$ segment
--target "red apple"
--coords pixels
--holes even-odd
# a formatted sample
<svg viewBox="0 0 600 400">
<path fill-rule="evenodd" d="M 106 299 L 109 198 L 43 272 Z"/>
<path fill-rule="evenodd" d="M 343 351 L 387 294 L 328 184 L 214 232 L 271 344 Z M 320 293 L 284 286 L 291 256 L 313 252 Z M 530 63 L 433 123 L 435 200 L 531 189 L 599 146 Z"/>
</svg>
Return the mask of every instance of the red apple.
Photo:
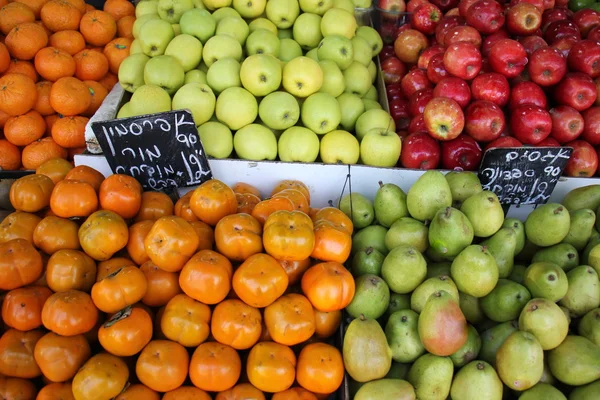
<svg viewBox="0 0 600 400">
<path fill-rule="evenodd" d="M 580 41 L 581 37 L 581 34 L 578 27 L 572 21 L 568 20 L 560 20 L 551 23 L 544 32 L 544 39 L 551 45 L 559 39 L 566 37 L 573 37 Z"/>
<path fill-rule="evenodd" d="M 427 0 L 409 0 L 406 5 L 406 12 L 412 13 L 417 8 L 421 5 L 426 3 L 429 1 Z"/>
<path fill-rule="evenodd" d="M 542 0 L 511 0 L 509 6 L 511 8 L 517 5 L 525 3 L 528 4 L 535 6 L 540 12 L 540 15 L 544 10 L 544 1 Z"/>
<path fill-rule="evenodd" d="M 600 106 L 600 78 L 596 78 L 594 81 L 596 87 L 597 97 L 595 102 L 594 105 L 599 106 Z"/>
<path fill-rule="evenodd" d="M 445 16 L 460 16 L 460 15 L 459 11 L 458 6 L 447 11 L 444 15 Z"/>
<path fill-rule="evenodd" d="M 416 116 L 423 113 L 426 106 L 433 98 L 433 91 L 430 87 L 425 89 L 422 89 L 414 93 L 409 99 L 409 110 L 412 117 Z"/>
<path fill-rule="evenodd" d="M 427 71 L 427 76 L 430 81 L 435 84 L 439 83 L 443 79 L 451 75 L 449 73 L 445 68 L 444 61 L 444 54 L 435 54 L 431 59 L 428 66 Z"/>
<path fill-rule="evenodd" d="M 443 11 L 448 11 L 458 6 L 459 0 L 431 0 L 431 3 L 435 5 L 441 9 Z"/>
<path fill-rule="evenodd" d="M 499 106 L 492 102 L 479 100 L 472 103 L 468 106 L 465 112 L 465 132 L 476 140 L 483 142 L 489 142 L 498 138 L 506 128 L 506 123 L 504 114 L 502 110 Z"/>
<path fill-rule="evenodd" d="M 593 78 L 600 77 L 600 42 L 589 40 L 583 40 L 573 44 L 568 56 L 568 65 L 571 70 L 585 73 Z"/>
<path fill-rule="evenodd" d="M 546 47 L 535 50 L 529 58 L 528 68 L 528 72 L 531 80 L 541 86 L 551 86 L 556 84 L 562 80 L 567 71 L 567 60 L 558 50 L 550 47 Z"/>
<path fill-rule="evenodd" d="M 584 119 L 578 111 L 569 106 L 560 105 L 549 110 L 552 120 L 552 128 L 550 136 L 552 137 L 561 143 L 566 143 L 577 139 L 583 131 L 584 127 Z"/>
<path fill-rule="evenodd" d="M 555 8 L 567 8 L 569 0 L 555 0 Z"/>
<path fill-rule="evenodd" d="M 513 137 L 508 136 L 504 136 L 497 139 L 491 142 L 484 148 L 484 152 L 491 149 L 496 148 L 502 148 L 521 147 L 524 145 L 520 141 Z"/>
<path fill-rule="evenodd" d="M 600 26 L 599 26 L 592 28 L 589 32 L 586 38 L 589 40 L 591 40 L 600 41 Z"/>
<path fill-rule="evenodd" d="M 427 132 L 427 131 L 422 113 L 412 118 L 408 128 L 408 133 L 410 134 L 418 132 Z"/>
<path fill-rule="evenodd" d="M 421 89 L 433 87 L 432 82 L 428 79 L 426 70 L 416 68 L 409 71 L 404 77 L 401 81 L 401 85 L 404 96 L 408 98 L 415 92 Z"/>
<path fill-rule="evenodd" d="M 417 7 L 412 13 L 411 23 L 413 28 L 427 35 L 431 35 L 435 32 L 437 24 L 438 24 L 442 17 L 442 13 L 440 9 L 436 6 L 429 2 L 425 2 Z"/>
<path fill-rule="evenodd" d="M 395 39 L 394 45 L 395 53 L 399 60 L 407 64 L 416 64 L 421 53 L 428 45 L 427 37 L 422 33 L 414 29 L 408 29 L 400 33 L 401 34 Z"/>
<path fill-rule="evenodd" d="M 542 18 L 542 25 L 541 27 L 544 32 L 550 24 L 556 21 L 564 20 L 568 20 L 570 16 L 570 11 L 566 8 L 555 8 L 555 9 L 543 11 Z"/>
<path fill-rule="evenodd" d="M 553 9 L 555 5 L 555 0 L 543 0 L 544 2 L 544 10 L 546 10 Z"/>
<path fill-rule="evenodd" d="M 446 35 L 444 37 L 444 45 L 447 47 L 455 43 L 463 42 L 467 42 L 473 44 L 476 48 L 480 48 L 482 43 L 482 38 L 479 32 L 475 28 L 468 26 L 455 26 L 457 27 L 450 28 L 446 31 Z"/>
<path fill-rule="evenodd" d="M 560 147 L 560 143 L 555 139 L 551 137 L 547 137 L 547 138 L 536 144 L 535 147 Z"/>
<path fill-rule="evenodd" d="M 481 162 L 482 152 L 480 145 L 472 137 L 462 134 L 453 140 L 442 142 L 441 145 L 442 168 L 453 170 L 472 171 L 477 170 Z"/>
<path fill-rule="evenodd" d="M 587 141 L 591 144 L 595 146 L 600 144 L 600 106 L 596 106 L 588 109 L 582 113 L 585 124 L 584 131 L 583 129 L 582 139 Z"/>
<path fill-rule="evenodd" d="M 491 47 L 499 40 L 509 38 L 508 31 L 501 29 L 493 34 L 488 36 L 483 40 L 481 48 L 481 52 L 483 57 L 488 57 Z"/>
<path fill-rule="evenodd" d="M 480 51 L 473 44 L 465 42 L 461 42 L 450 45 L 447 49 L 443 57 L 443 63 L 446 70 L 451 74 L 465 80 L 470 80 L 479 74 L 482 66 L 482 57 Z M 488 0 L 479 0 L 483 2 Z"/>
<path fill-rule="evenodd" d="M 580 31 L 582 36 L 585 38 L 592 29 L 597 26 L 600 26 L 600 12 L 597 11 L 590 8 L 584 8 L 574 13 L 572 20 L 578 27 Z"/>
<path fill-rule="evenodd" d="M 463 17 L 457 16 L 444 16 L 436 27 L 435 38 L 438 44 L 444 46 L 444 39 L 448 29 L 452 28 L 456 26 L 463 25 L 466 23 Z"/>
<path fill-rule="evenodd" d="M 386 84 L 397 83 L 401 81 L 402 77 L 406 74 L 407 70 L 406 66 L 399 60 L 395 56 L 387 59 L 381 63 L 382 73 L 383 79 Z"/>
<path fill-rule="evenodd" d="M 402 151 L 400 157 L 400 166 L 413 169 L 436 169 L 438 166 L 441 158 L 440 149 L 438 142 L 426 133 L 422 132 L 418 132 L 409 135 L 402 143 Z"/>
<path fill-rule="evenodd" d="M 469 103 L 471 99 L 471 93 L 469 85 L 462 79 L 454 77 L 448 77 L 441 80 L 435 87 L 433 91 L 434 97 L 446 97 L 454 100 L 464 109 Z"/>
<path fill-rule="evenodd" d="M 402 99 L 395 99 L 389 103 L 390 115 L 394 120 L 396 124 L 397 129 L 406 129 L 410 122 L 409 104 L 408 100 Z"/>
<path fill-rule="evenodd" d="M 379 54 L 380 61 L 382 62 L 389 58 L 396 58 L 394 48 L 392 45 L 384 45 L 380 53 Z"/>
<path fill-rule="evenodd" d="M 505 76 L 500 74 L 491 72 L 492 73 L 483 73 L 474 78 L 471 84 L 471 91 L 473 99 L 478 100 L 485 100 L 493 102 L 502 107 L 506 105 L 509 99 L 510 93 L 510 86 Z"/>
<path fill-rule="evenodd" d="M 390 101 L 397 99 L 405 99 L 405 97 L 401 87 L 401 83 L 396 83 L 392 84 L 387 84 L 386 87 L 386 94 L 389 102 Z"/>
<path fill-rule="evenodd" d="M 544 47 L 548 47 L 548 45 L 542 37 L 533 35 L 534 36 L 527 36 L 523 37 L 518 40 L 523 46 L 528 56 L 529 56 L 536 50 Z"/>
<path fill-rule="evenodd" d="M 475 3 L 480 0 L 460 0 L 458 7 L 459 11 L 459 15 L 463 17 L 466 17 L 469 8 Z"/>
<path fill-rule="evenodd" d="M 445 48 L 438 44 L 430 47 L 423 51 L 419 57 L 417 67 L 423 69 L 427 69 L 427 68 L 432 57 L 437 54 L 441 54 L 445 52 Z"/>
<path fill-rule="evenodd" d="M 511 90 L 509 102 L 509 108 L 511 111 L 519 106 L 528 104 L 537 106 L 545 109 L 547 106 L 547 99 L 546 95 L 539 85 L 529 81 L 522 81 L 524 82 L 519 82 L 514 85 Z"/>
<path fill-rule="evenodd" d="M 565 77 L 555 88 L 554 93 L 554 97 L 557 103 L 570 106 L 579 111 L 585 110 L 593 105 L 597 98 L 597 91 L 596 86 L 592 78 L 585 74 L 577 72 L 578 73 L 568 73 Z"/>
<path fill-rule="evenodd" d="M 516 138 L 525 144 L 535 145 L 549 136 L 552 128 L 552 120 L 550 114 L 545 110 L 539 107 L 532 105 L 521 105 L 514 110 L 511 115 L 510 122 L 511 131 Z"/>
<path fill-rule="evenodd" d="M 404 0 L 379 0 L 377 6 L 380 10 L 396 13 L 399 12 L 404 12 L 406 9 L 406 4 Z"/>
<path fill-rule="evenodd" d="M 503 74 L 506 78 L 512 78 L 518 76 L 524 70 L 528 60 L 526 52 L 523 46 L 517 41 L 510 39 L 501 39 L 494 44 L 491 49 L 488 58 L 488 60 L 493 71 Z"/>
<path fill-rule="evenodd" d="M 566 144 L 566 146 L 573 148 L 573 152 L 565 168 L 564 172 L 566 176 L 577 177 L 593 177 L 598 168 L 598 155 L 595 149 L 587 142 L 583 140 L 576 140 Z"/>
<path fill-rule="evenodd" d="M 423 114 L 426 127 L 430 135 L 438 140 L 447 141 L 458 137 L 464 128 L 464 114 L 459 104 L 455 101 L 451 99 L 443 97 L 438 97 L 430 100 L 425 107 Z"/>
<path fill-rule="evenodd" d="M 500 4 L 493 0 L 479 0 L 472 5 L 465 16 L 467 23 L 476 29 L 481 33 L 485 35 L 491 34 L 501 29 L 505 22 L 504 10 Z"/>
<path fill-rule="evenodd" d="M 551 46 L 551 47 L 556 49 L 559 50 L 564 57 L 567 58 L 573 45 L 579 41 L 580 40 L 576 38 L 571 36 L 567 36 L 560 39 L 554 42 Z"/>
<path fill-rule="evenodd" d="M 542 12 L 535 5 L 528 3 L 522 2 L 509 8 L 506 15 L 506 27 L 509 32 L 514 35 L 522 35 L 520 36 L 530 35 L 537 31 L 541 27 L 542 21 Z"/>
</svg>

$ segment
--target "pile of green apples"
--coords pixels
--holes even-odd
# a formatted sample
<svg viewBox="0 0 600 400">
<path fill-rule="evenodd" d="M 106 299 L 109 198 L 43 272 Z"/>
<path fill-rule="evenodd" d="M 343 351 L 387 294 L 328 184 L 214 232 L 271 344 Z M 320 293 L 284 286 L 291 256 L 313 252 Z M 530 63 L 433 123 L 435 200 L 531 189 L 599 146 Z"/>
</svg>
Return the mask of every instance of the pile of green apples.
<svg viewBox="0 0 600 400">
<path fill-rule="evenodd" d="M 179 109 L 190 109 L 207 155 L 216 158 L 229 158 L 234 152 L 239 158 L 258 161 L 278 159 L 289 162 L 314 162 L 354 164 L 360 160 L 367 165 L 396 166 L 401 150 L 401 140 L 395 132 L 395 122 L 378 102 L 376 86 L 377 67 L 373 60 L 382 49 L 382 39 L 371 26 L 358 26 L 354 13 L 355 5 L 351 0 L 142 0 L 137 5 L 130 56 L 123 61 L 119 70 L 119 82 L 125 90 L 132 93 L 131 99 L 118 111 L 117 119 Z"/>
<path fill-rule="evenodd" d="M 451 172 L 445 175 L 438 171 L 427 171 L 405 193 L 398 185 L 381 183 L 373 201 L 357 192 L 346 196 L 340 201 L 340 209 L 353 219 L 355 228 L 350 269 L 355 278 L 355 295 L 345 311 L 348 318 L 343 345 L 344 364 L 350 379 L 351 394 L 355 400 L 402 399 L 455 400 L 567 400 L 600 399 L 600 219 L 600 185 L 587 186 L 570 192 L 560 203 L 549 203 L 538 207 L 523 221 L 506 217 L 497 196 L 483 189 L 476 174 L 468 172 Z"/>
</svg>

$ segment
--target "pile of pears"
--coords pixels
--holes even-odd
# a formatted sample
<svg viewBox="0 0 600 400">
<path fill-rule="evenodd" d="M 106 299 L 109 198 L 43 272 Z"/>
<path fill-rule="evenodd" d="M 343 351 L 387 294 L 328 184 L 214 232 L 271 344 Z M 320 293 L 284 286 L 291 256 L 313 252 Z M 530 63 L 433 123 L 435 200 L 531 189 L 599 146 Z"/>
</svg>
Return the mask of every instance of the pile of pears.
<svg viewBox="0 0 600 400">
<path fill-rule="evenodd" d="M 373 201 L 357 192 L 341 198 L 340 207 L 355 223 L 350 269 L 355 279 L 356 293 L 346 310 L 347 322 L 343 344 L 343 356 L 352 398 L 359 400 L 404 399 L 435 400 L 497 400 L 515 398 L 522 400 L 600 400 L 600 219 L 596 220 L 600 205 L 600 184 L 570 191 L 561 203 L 542 204 L 533 210 L 524 222 L 514 218 L 507 218 L 497 196 L 492 192 L 483 190 L 477 175 L 469 172 L 451 172 L 427 171 L 405 193 L 398 185 L 381 183 Z"/>
</svg>

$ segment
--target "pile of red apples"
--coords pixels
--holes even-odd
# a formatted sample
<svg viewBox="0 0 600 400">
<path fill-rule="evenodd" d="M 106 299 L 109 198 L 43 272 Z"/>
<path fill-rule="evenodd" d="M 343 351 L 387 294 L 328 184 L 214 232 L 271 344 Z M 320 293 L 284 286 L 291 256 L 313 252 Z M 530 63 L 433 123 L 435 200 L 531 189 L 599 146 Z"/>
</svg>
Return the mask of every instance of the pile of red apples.
<svg viewBox="0 0 600 400">
<path fill-rule="evenodd" d="M 412 13 L 411 22 L 398 28 L 392 45 L 385 46 L 380 56 L 391 116 L 395 119 L 403 144 L 399 166 L 407 168 L 477 170 L 484 151 L 490 148 L 532 146 L 569 146 L 575 149 L 565 171 L 566 176 L 591 177 L 597 173 L 600 145 L 600 13 L 588 8 L 574 13 L 569 11 L 564 0 L 512 0 L 508 4 L 492 0 L 409 0 L 405 10 Z M 399 2 L 402 9 L 402 0 L 380 1 L 380 8 Z"/>
</svg>

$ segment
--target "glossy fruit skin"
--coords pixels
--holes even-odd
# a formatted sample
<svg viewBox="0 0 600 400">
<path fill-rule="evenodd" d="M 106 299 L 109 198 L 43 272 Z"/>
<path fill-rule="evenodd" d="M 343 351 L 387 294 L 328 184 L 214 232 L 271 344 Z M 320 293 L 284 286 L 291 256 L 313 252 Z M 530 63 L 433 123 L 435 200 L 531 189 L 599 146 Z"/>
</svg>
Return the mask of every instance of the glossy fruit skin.
<svg viewBox="0 0 600 400">
<path fill-rule="evenodd" d="M 208 338 L 210 331 L 210 325 L 211 311 L 208 306 L 193 299 L 184 294 L 178 294 L 169 301 L 166 306 L 161 319 L 161 329 L 164 335 L 170 340 L 177 342 L 186 347 L 195 347 L 202 343 Z"/>
<path fill-rule="evenodd" d="M 58 335 L 52 332 L 49 332 L 41 338 L 36 344 L 34 352 L 34 357 L 44 376 L 53 382 L 64 382 L 73 378 L 79 369 L 91 356 L 91 350 L 87 340 L 83 335 L 79 335 L 68 337 Z"/>
<path fill-rule="evenodd" d="M 351 253 L 352 243 L 352 237 L 344 226 L 339 225 L 334 222 L 326 220 L 321 220 L 316 222 L 314 229 L 315 243 L 311 254 L 311 258 L 321 261 L 332 261 L 341 263 L 345 263 L 348 259 Z"/>
<path fill-rule="evenodd" d="M 262 316 L 258 309 L 250 306 L 237 299 L 227 299 L 217 305 L 214 309 L 211 321 L 211 333 L 216 340 L 237 350 L 243 350 L 248 349 L 257 343 L 261 335 L 262 325 Z"/>
<path fill-rule="evenodd" d="M 259 253 L 250 257 L 240 265 L 233 275 L 232 286 L 238 297 L 247 304 L 253 307 L 260 308 L 268 306 L 283 294 L 288 287 L 289 279 L 285 271 L 278 261 L 267 254 Z"/>
<path fill-rule="evenodd" d="M 228 390 L 218 393 L 215 400 L 239 400 L 246 399 L 265 400 L 264 394 L 259 390 L 250 384 L 248 383 L 241 383 Z"/>
<path fill-rule="evenodd" d="M 504 107 L 508 102 L 510 94 L 510 87 L 508 81 L 505 76 L 498 73 L 491 72 L 489 73 L 484 73 L 479 75 L 474 78 L 471 84 L 471 91 L 474 100 L 487 100 L 496 103 L 499 107 Z"/>
<path fill-rule="evenodd" d="M 269 331 L 270 336 L 275 342 L 289 346 L 299 344 L 309 339 L 315 333 L 315 324 L 313 308 L 309 300 L 302 295 L 293 293 L 282 296 L 266 308 L 264 312 L 265 323 Z"/>
<path fill-rule="evenodd" d="M 576 140 L 566 144 L 566 146 L 573 147 L 574 151 L 565 168 L 565 173 L 567 176 L 582 177 L 593 177 L 598 168 L 598 155 L 596 151 L 589 143 L 582 140 Z"/>
<path fill-rule="evenodd" d="M 34 349 L 36 344 L 43 335 L 42 330 L 34 330 L 26 332 L 22 332 L 15 329 L 8 329 L 0 338 L 0 373 L 4 376 L 19 378 L 30 379 L 40 376 L 42 373 L 34 358 Z"/>
<path fill-rule="evenodd" d="M 340 310 L 346 307 L 353 298 L 355 290 L 355 285 L 351 273 L 340 264 L 335 262 L 326 262 L 317 264 L 307 270 L 303 276 L 301 281 L 302 291 L 310 301 L 313 307 L 321 311 L 328 312 Z"/>
<path fill-rule="evenodd" d="M 493 0 L 479 0 L 474 3 L 468 10 L 465 16 L 467 23 L 475 28 L 483 34 L 487 35 L 492 34 L 501 29 L 505 21 L 504 11 L 500 5 L 500 4 Z"/>
<path fill-rule="evenodd" d="M 482 153 L 480 145 L 471 136 L 463 134 L 450 141 L 443 142 L 441 146 L 442 158 L 442 164 L 446 169 L 470 171 L 477 170 L 481 161 Z"/>
<path fill-rule="evenodd" d="M 231 288 L 231 279 L 233 275 L 233 269 L 231 263 L 227 258 L 220 254 L 211 250 L 201 250 L 192 257 L 184 266 L 179 276 L 179 285 L 185 294 L 192 298 L 205 304 L 218 304 L 227 296 Z"/>
<path fill-rule="evenodd" d="M 74 336 L 88 332 L 94 328 L 98 319 L 98 311 L 93 302 L 91 297 L 86 293 L 75 290 L 70 290 L 63 292 L 55 293 L 47 299 L 42 310 L 42 321 L 45 328 L 58 334 L 64 336 Z"/>
<path fill-rule="evenodd" d="M 344 366 L 340 351 L 331 345 L 323 343 L 311 343 L 304 347 L 298 356 L 297 365 L 297 379 L 299 384 L 306 389 L 314 393 L 323 394 L 333 393 L 342 383 L 344 375 Z"/>
<path fill-rule="evenodd" d="M 181 270 L 185 264 L 197 250 L 199 242 L 199 238 L 191 224 L 182 218 L 174 216 L 166 216 L 158 219 L 154 224 L 144 241 L 146 252 L 151 261 L 155 263 L 159 268 L 169 272 L 177 272 Z"/>
<path fill-rule="evenodd" d="M 484 148 L 484 152 L 490 149 L 495 148 L 504 148 L 517 147 L 521 147 L 524 145 L 519 140 L 513 137 L 508 136 L 504 136 L 497 139 L 491 142 Z"/>
<path fill-rule="evenodd" d="M 580 136 L 584 130 L 584 118 L 579 112 L 571 107 L 562 105 L 555 107 L 550 110 L 550 114 L 552 118 L 552 127 L 551 136 L 559 142 L 563 144 L 574 140 Z"/>
<path fill-rule="evenodd" d="M 539 85 L 529 81 L 516 83 L 511 89 L 509 102 L 508 104 L 509 110 L 513 111 L 517 106 L 529 104 L 543 108 L 547 108 L 547 99 L 546 95 Z"/>
<path fill-rule="evenodd" d="M 482 142 L 490 142 L 498 138 L 506 128 L 506 123 L 504 113 L 498 105 L 492 102 L 483 100 L 477 100 L 469 105 L 465 112 L 465 130 L 467 134 L 476 140 Z"/>
<path fill-rule="evenodd" d="M 585 74 L 577 72 L 575 73 L 568 73 L 565 77 L 555 88 L 554 93 L 554 97 L 557 103 L 570 106 L 580 112 L 589 108 L 593 105 L 597 98 L 598 94 L 596 90 L 596 86 L 592 78 Z"/>
<path fill-rule="evenodd" d="M 146 293 L 147 289 L 147 284 L 145 276 L 138 267 L 128 266 L 120 269 L 116 271 L 97 283 L 92 287 L 91 294 L 94 303 L 98 309 L 106 313 L 114 313 L 136 303 L 142 299 Z"/>
<path fill-rule="evenodd" d="M 127 357 L 132 356 L 138 353 L 150 342 L 153 332 L 152 320 L 149 314 L 141 308 L 133 307 L 128 307 L 113 315 L 113 316 L 101 326 L 98 332 L 98 338 L 100 343 L 105 350 L 114 355 L 120 357 Z"/>
<path fill-rule="evenodd" d="M 29 241 L 22 239 L 14 239 L 0 244 L 0 290 L 12 290 L 33 283 L 40 277 L 43 268 L 41 255 L 36 250 Z"/>
<path fill-rule="evenodd" d="M 217 392 L 227 390 L 233 387 L 239 379 L 241 372 L 241 360 L 236 350 L 229 346 L 215 342 L 206 342 L 197 347 L 192 356 L 190 364 L 190 379 L 195 386 L 203 390 Z"/>
<path fill-rule="evenodd" d="M 124 388 L 129 378 L 129 371 L 124 361 L 118 357 L 105 353 L 99 353 L 88 360 L 76 374 L 73 380 L 72 385 L 73 394 L 76 400 L 97 400 L 113 398 L 117 396 Z"/>
<path fill-rule="evenodd" d="M 228 215 L 236 213 L 237 209 L 237 203 L 234 191 L 222 182 L 215 179 L 202 183 L 197 189 L 195 189 L 190 199 L 190 207 L 194 214 L 202 221 L 214 227 L 220 219 Z"/>
<path fill-rule="evenodd" d="M 582 136 L 583 139 L 587 141 L 592 145 L 596 145 L 600 144 L 600 106 L 595 106 L 588 109 L 582 113 L 584 120 L 585 124 Z"/>
<path fill-rule="evenodd" d="M 252 255 L 263 251 L 263 245 L 261 236 L 263 231 L 261 224 L 253 217 L 247 214 L 232 214 L 221 219 L 217 224 L 215 228 L 215 237 L 216 247 L 218 251 L 232 261 L 241 262 Z"/>
<path fill-rule="evenodd" d="M 471 100 L 471 93 L 469 85 L 463 79 L 452 77 L 444 79 L 437 84 L 433 91 L 433 97 L 446 97 L 454 99 L 463 109 L 467 106 Z"/>
<path fill-rule="evenodd" d="M 409 135 L 403 142 L 403 150 L 401 153 L 400 160 L 401 166 L 406 168 L 421 169 L 435 169 L 439 164 L 441 156 L 440 149 L 438 142 L 425 132 L 416 132 Z"/>
<path fill-rule="evenodd" d="M 6 294 L 2 303 L 2 320 L 8 326 L 23 331 L 28 331 L 37 328 L 42 325 L 41 314 L 43 306 L 47 299 L 52 295 L 52 291 L 46 287 L 42 286 L 28 286 L 21 288 L 12 290 Z"/>
<path fill-rule="evenodd" d="M 534 51 L 529 57 L 528 70 L 531 80 L 535 83 L 543 87 L 554 85 L 561 81 L 567 72 L 567 59 L 557 49 L 550 47 L 544 47 Z"/>
<path fill-rule="evenodd" d="M 568 62 L 569 68 L 573 71 L 582 72 L 587 74 L 592 78 L 600 77 L 600 43 L 592 40 L 582 40 L 582 41 L 575 43 L 572 47 L 568 57 Z"/>
<path fill-rule="evenodd" d="M 211 400 L 211 397 L 204 391 L 196 387 L 192 386 L 180 386 L 179 388 L 175 389 L 164 394 L 161 400 Z"/>
<path fill-rule="evenodd" d="M 32 212 L 36 212 L 48 206 L 50 202 L 50 198 L 54 185 L 53 181 L 45 175 L 37 174 L 25 176 L 16 180 L 10 188 L 9 197 L 12 205 L 17 211 Z"/>
<path fill-rule="evenodd" d="M 273 257 L 279 260 L 299 261 L 308 258 L 311 254 L 313 250 L 315 242 L 314 228 L 312 220 L 305 213 L 298 211 L 289 212 L 287 211 L 277 211 L 270 215 L 264 225 L 263 244 L 267 253 Z"/>
<path fill-rule="evenodd" d="M 444 141 L 453 139 L 459 136 L 464 127 L 464 114 L 459 104 L 455 101 L 451 99 L 442 97 L 432 98 L 425 108 L 423 114 L 426 128 L 429 134 L 436 139 Z"/>
<path fill-rule="evenodd" d="M 109 259 L 118 251 L 124 248 L 127 244 L 129 232 L 126 224 L 122 217 L 112 211 L 100 210 L 91 214 L 81 226 L 79 230 L 79 238 L 82 249 L 91 257 L 95 260 L 100 261 L 104 261 Z M 107 232 L 112 232 L 108 236 Z"/>
<path fill-rule="evenodd" d="M 160 392 L 167 392 L 175 389 L 182 385 L 188 375 L 189 361 L 189 356 L 187 351 L 183 346 L 178 343 L 166 340 L 153 340 L 147 344 L 140 354 L 136 362 L 136 374 L 140 382 L 144 384 L 151 389 Z"/>
<path fill-rule="evenodd" d="M 510 123 L 511 129 L 515 137 L 525 144 L 536 144 L 545 139 L 549 136 L 552 128 L 552 120 L 550 114 L 545 110 L 539 107 L 530 105 L 524 105 L 516 108 L 512 114 Z"/>
<path fill-rule="evenodd" d="M 176 295 L 183 291 L 179 285 L 179 274 L 170 272 L 163 271 L 150 261 L 148 261 L 140 266 L 140 270 L 144 273 L 147 283 L 147 290 L 146 295 L 141 299 L 142 303 L 150 307 L 161 307 L 165 305 Z"/>
<path fill-rule="evenodd" d="M 296 373 L 296 357 L 293 351 L 289 347 L 273 342 L 260 342 L 251 349 L 247 360 L 246 369 L 250 383 L 263 392 L 272 393 L 283 391 L 291 387 L 294 381 Z"/>
</svg>

